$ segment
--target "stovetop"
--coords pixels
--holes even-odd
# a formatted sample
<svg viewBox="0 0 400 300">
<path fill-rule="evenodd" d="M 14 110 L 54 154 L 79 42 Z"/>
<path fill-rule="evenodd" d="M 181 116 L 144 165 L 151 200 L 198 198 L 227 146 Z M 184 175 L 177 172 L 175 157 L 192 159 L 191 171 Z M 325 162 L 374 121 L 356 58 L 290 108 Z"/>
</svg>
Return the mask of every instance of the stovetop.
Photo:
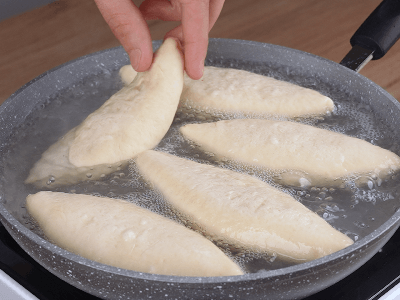
<svg viewBox="0 0 400 300">
<path fill-rule="evenodd" d="M 318 293 L 306 298 L 306 300 L 346 300 L 350 299 L 355 300 L 377 300 L 394 287 L 400 282 L 400 255 L 397 253 L 400 248 L 400 230 L 398 230 L 385 246 L 371 259 L 358 270 L 336 284 Z M 81 299 L 90 300 L 99 299 L 80 290 L 70 285 L 52 274 L 40 265 L 21 249 L 0 223 L 0 270 L 2 270 L 40 300 L 51 300 L 56 299 L 60 300 Z"/>
</svg>

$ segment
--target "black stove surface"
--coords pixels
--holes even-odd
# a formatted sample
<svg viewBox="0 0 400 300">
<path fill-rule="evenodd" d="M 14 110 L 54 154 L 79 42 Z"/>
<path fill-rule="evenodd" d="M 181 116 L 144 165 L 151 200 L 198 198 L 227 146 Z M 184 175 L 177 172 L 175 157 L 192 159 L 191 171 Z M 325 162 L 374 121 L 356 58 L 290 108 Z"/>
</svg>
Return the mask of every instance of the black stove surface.
<svg viewBox="0 0 400 300">
<path fill-rule="evenodd" d="M 397 251 L 400 249 L 400 230 L 398 230 L 385 246 L 377 254 L 358 270 L 334 285 L 318 293 L 304 299 L 307 300 L 345 300 L 349 299 L 356 300 L 376 300 L 392 287 L 400 282 L 400 256 Z M 2 270 L 34 295 L 41 300 L 60 300 L 81 299 L 90 300 L 99 298 L 88 294 L 70 285 L 49 272 L 35 261 L 21 249 L 8 233 L 0 222 L 0 269 Z"/>
</svg>

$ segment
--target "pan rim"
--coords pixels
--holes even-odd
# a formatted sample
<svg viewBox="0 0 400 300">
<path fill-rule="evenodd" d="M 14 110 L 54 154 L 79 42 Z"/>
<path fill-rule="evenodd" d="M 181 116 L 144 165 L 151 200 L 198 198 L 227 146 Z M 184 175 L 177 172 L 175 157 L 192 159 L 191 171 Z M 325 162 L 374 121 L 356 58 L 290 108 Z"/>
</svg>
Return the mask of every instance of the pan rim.
<svg viewBox="0 0 400 300">
<path fill-rule="evenodd" d="M 0 220 L 8 222 L 11 227 L 16 227 L 17 230 L 34 242 L 52 252 L 57 248 L 57 253 L 64 258 L 93 269 L 127 277 L 157 282 L 167 282 L 185 284 L 195 284 L 199 283 L 204 284 L 216 284 L 230 282 L 252 281 L 260 279 L 274 278 L 284 276 L 295 276 L 298 274 L 304 273 L 329 261 L 334 261 L 341 260 L 344 255 L 350 255 L 355 252 L 361 250 L 366 245 L 378 237 L 393 229 L 395 226 L 399 227 L 400 211 L 396 211 L 389 219 L 371 233 L 355 242 L 354 244 L 341 250 L 321 258 L 289 267 L 257 273 L 252 273 L 235 276 L 203 277 L 195 277 L 163 275 L 139 272 L 131 270 L 123 269 L 99 263 L 72 253 L 47 241 L 31 231 L 17 220 L 5 207 L 0 198 Z M 292 52 L 294 51 L 323 61 L 335 67 L 345 68 L 349 72 L 356 76 L 368 81 L 383 94 L 400 107 L 400 105 L 396 99 L 381 87 L 364 76 L 334 62 L 310 53 L 282 46 L 246 40 L 214 38 L 210 39 L 210 43 L 219 42 L 225 42 L 232 43 L 243 42 L 243 44 L 266 47 L 271 47 Z M 120 51 L 123 47 L 119 46 L 112 48 L 103 50 L 83 56 L 65 63 L 41 74 L 21 87 L 8 98 L 4 102 L 0 107 L 0 114 L 2 114 L 9 104 L 21 93 L 47 75 L 67 66 L 90 57 L 96 56 L 100 54 L 116 51 Z M 156 48 L 160 45 L 162 41 L 153 41 L 153 47 Z M 6 229 L 9 230 L 8 226 L 4 225 Z"/>
</svg>

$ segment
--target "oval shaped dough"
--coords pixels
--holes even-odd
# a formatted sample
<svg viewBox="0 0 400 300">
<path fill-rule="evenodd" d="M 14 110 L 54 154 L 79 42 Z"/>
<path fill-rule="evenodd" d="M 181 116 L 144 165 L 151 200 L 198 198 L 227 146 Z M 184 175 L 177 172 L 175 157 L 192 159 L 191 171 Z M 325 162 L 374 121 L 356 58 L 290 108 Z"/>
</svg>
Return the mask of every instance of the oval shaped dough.
<svg viewBox="0 0 400 300">
<path fill-rule="evenodd" d="M 362 140 L 311 126 L 293 122 L 250 119 L 236 119 L 238 120 L 221 121 L 213 123 L 189 124 L 180 128 L 181 133 L 187 138 L 200 146 L 203 150 L 211 152 L 221 158 L 223 157 L 247 164 L 259 166 L 281 172 L 291 171 L 289 173 L 296 175 L 299 181 L 304 180 L 307 185 L 337 185 L 343 182 L 339 179 L 355 174 L 374 174 L 382 178 L 400 169 L 400 159 L 396 154 Z M 293 180 L 288 176 L 282 176 L 282 181 L 291 184 Z"/>
<path fill-rule="evenodd" d="M 239 275 L 243 274 L 240 268 L 212 243 L 201 235 L 173 221 L 123 200 L 83 195 L 54 192 L 41 192 L 27 197 L 27 208 L 32 217 L 36 220 L 48 238 L 61 247 L 74 253 L 95 261 L 120 268 L 143 272 L 167 275 L 188 276 L 218 276 Z"/>
<path fill-rule="evenodd" d="M 140 172 L 151 184 L 163 194 L 165 198 L 179 210 L 187 215 L 207 233 L 214 238 L 218 239 L 222 238 L 230 243 L 277 255 L 283 259 L 296 262 L 307 261 L 322 257 L 351 245 L 353 241 L 348 237 L 335 229 L 324 220 L 289 195 L 251 176 L 212 166 L 201 164 L 164 153 L 149 150 L 142 153 L 135 159 Z"/>
<path fill-rule="evenodd" d="M 169 129 L 175 115 L 183 85 L 183 63 L 180 51 L 174 39 L 167 39 L 157 52 L 153 65 L 149 71 L 141 73 L 127 86 L 122 89 L 105 102 L 101 107 L 91 114 L 78 126 L 69 131 L 66 135 L 44 152 L 41 159 L 35 164 L 25 182 L 34 183 L 38 186 L 54 187 L 61 184 L 73 183 L 87 179 L 86 173 L 90 173 L 90 179 L 97 179 L 103 174 L 107 174 L 116 170 L 115 166 L 119 166 L 122 162 L 132 158 L 142 151 L 155 147 L 161 140 Z M 54 183 L 48 184 L 49 178 L 53 178 Z"/>
<path fill-rule="evenodd" d="M 333 111 L 334 105 L 332 100 L 316 91 L 283 81 L 242 70 L 206 66 L 204 69 L 204 76 L 199 80 L 193 80 L 185 74 L 184 79 L 184 86 L 180 102 L 179 111 L 185 112 L 195 110 L 197 114 L 204 115 L 206 110 L 208 114 L 219 113 L 227 113 L 231 115 L 237 114 L 251 116 L 277 116 L 290 118 L 325 115 Z M 122 81 L 126 84 L 130 83 L 136 75 L 136 71 L 129 65 L 122 67 L 120 73 Z"/>
</svg>

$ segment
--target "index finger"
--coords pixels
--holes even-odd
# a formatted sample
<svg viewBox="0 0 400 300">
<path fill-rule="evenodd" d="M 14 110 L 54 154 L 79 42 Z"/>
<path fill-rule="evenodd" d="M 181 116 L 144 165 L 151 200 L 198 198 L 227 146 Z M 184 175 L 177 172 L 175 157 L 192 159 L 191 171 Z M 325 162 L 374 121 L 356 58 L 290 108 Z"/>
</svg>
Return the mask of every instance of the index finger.
<svg viewBox="0 0 400 300">
<path fill-rule="evenodd" d="M 208 44 L 209 20 L 209 0 L 181 0 L 182 21 L 183 39 L 184 43 L 185 65 L 186 71 L 191 78 L 195 79 L 199 79 L 202 77 L 204 68 L 204 61 L 206 56 Z"/>
</svg>

